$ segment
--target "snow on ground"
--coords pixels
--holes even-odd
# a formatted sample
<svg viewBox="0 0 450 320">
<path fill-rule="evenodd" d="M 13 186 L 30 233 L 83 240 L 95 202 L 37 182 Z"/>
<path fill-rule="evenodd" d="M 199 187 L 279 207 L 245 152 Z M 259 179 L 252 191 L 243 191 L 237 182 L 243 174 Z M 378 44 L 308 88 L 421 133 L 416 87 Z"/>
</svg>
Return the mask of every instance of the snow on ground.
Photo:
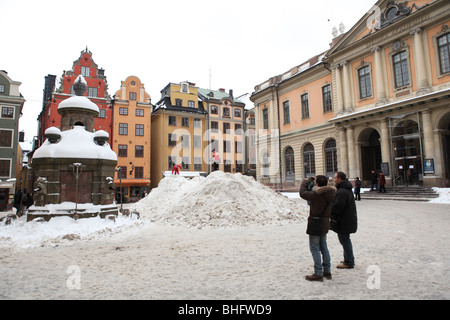
<svg viewBox="0 0 450 320">
<path fill-rule="evenodd" d="M 312 283 L 304 280 L 304 276 L 313 272 L 313 264 L 310 252 L 305 219 L 306 202 L 295 193 L 278 194 L 254 181 L 244 180 L 235 175 L 219 175 L 212 175 L 209 181 L 168 179 L 140 202 L 126 205 L 131 210 L 140 210 L 141 220 L 119 216 L 115 222 L 96 218 L 74 220 L 62 217 L 45 222 L 25 222 L 22 218 L 9 225 L 0 225 L 0 299 L 262 299 L 450 299 L 450 254 L 448 247 L 450 224 L 448 189 L 436 189 L 442 195 L 432 202 L 391 201 L 387 200 L 363 200 L 357 202 L 359 229 L 352 237 L 357 266 L 349 271 L 334 268 L 342 258 L 342 248 L 334 231 L 328 233 L 328 246 L 331 254 L 333 279 L 322 283 Z M 223 199 L 227 194 L 236 201 L 236 209 Z M 73 285 L 73 270 L 78 270 L 79 287 Z"/>
</svg>

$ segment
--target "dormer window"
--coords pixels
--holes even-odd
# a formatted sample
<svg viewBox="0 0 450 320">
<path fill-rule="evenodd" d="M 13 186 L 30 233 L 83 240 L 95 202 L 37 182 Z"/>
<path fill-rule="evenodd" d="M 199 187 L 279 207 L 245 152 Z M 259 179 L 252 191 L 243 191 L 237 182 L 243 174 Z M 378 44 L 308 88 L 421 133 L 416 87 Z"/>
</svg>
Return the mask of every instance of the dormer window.
<svg viewBox="0 0 450 320">
<path fill-rule="evenodd" d="M 82 65 L 81 70 L 81 75 L 85 77 L 90 77 L 90 68 L 88 67 L 83 67 Z"/>
<path fill-rule="evenodd" d="M 188 84 L 186 83 L 182 83 L 181 86 L 181 92 L 186 93 L 188 93 Z"/>
</svg>

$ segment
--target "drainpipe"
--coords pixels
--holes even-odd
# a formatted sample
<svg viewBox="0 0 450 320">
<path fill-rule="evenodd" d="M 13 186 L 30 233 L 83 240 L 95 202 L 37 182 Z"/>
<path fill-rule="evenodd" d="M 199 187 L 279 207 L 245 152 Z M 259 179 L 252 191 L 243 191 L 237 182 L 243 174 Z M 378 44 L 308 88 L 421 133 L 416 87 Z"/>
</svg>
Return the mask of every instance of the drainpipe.
<svg viewBox="0 0 450 320">
<path fill-rule="evenodd" d="M 278 89 L 279 85 L 277 84 L 275 84 L 276 97 L 277 105 L 277 109 L 278 127 L 279 135 L 278 135 L 279 155 L 279 169 L 280 183 L 280 187 L 281 189 L 282 181 L 282 168 L 281 145 L 280 118 L 279 97 L 279 94 Z"/>
</svg>

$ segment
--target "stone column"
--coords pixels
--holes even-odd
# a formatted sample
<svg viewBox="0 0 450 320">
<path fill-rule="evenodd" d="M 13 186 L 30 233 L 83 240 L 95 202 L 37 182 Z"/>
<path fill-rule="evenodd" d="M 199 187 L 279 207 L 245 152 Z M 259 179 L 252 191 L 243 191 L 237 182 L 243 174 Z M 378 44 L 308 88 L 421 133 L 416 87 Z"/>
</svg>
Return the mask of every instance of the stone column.
<svg viewBox="0 0 450 320">
<path fill-rule="evenodd" d="M 352 126 L 348 126 L 347 129 L 347 136 L 348 160 L 348 164 L 349 168 L 348 169 L 347 176 L 350 180 L 350 178 L 354 179 L 356 176 L 356 167 L 355 150 L 354 135 L 354 131 Z"/>
<path fill-rule="evenodd" d="M 391 156 L 390 147 L 389 134 L 387 122 L 387 119 L 382 119 L 381 122 L 381 144 L 382 162 L 386 162 L 390 163 Z"/>
<path fill-rule="evenodd" d="M 344 110 L 343 98 L 342 84 L 341 65 L 339 64 L 338 63 L 335 67 L 336 86 L 337 90 L 337 114 L 342 114 Z"/>
<path fill-rule="evenodd" d="M 383 65 L 382 61 L 381 48 L 378 46 L 374 47 L 370 50 L 374 53 L 375 75 L 376 90 L 377 96 L 377 100 L 380 101 L 386 100 L 387 96 L 386 97 L 385 82 L 383 76 Z"/>
<path fill-rule="evenodd" d="M 351 111 L 351 110 L 353 106 L 351 96 L 351 87 L 352 85 L 351 80 L 350 67 L 350 63 L 346 60 L 343 65 L 343 69 L 344 79 L 343 83 L 344 95 L 344 111 Z"/>
<path fill-rule="evenodd" d="M 434 140 L 432 124 L 431 118 L 431 114 L 430 110 L 423 110 L 422 113 L 423 130 L 424 136 L 424 153 L 423 157 L 426 158 L 430 158 L 434 159 L 435 157 L 435 153 Z"/>
<path fill-rule="evenodd" d="M 414 48 L 415 62 L 415 66 L 417 73 L 416 75 L 418 83 L 418 87 L 419 91 L 429 88 L 428 78 L 426 72 L 423 43 L 422 38 L 422 28 L 414 28 L 410 33 L 413 37 Z"/>
<path fill-rule="evenodd" d="M 339 138 L 340 153 L 339 158 L 340 158 L 339 171 L 342 171 L 346 173 L 348 172 L 348 163 L 347 144 L 346 133 L 345 128 L 341 127 L 338 127 L 337 130 L 338 130 Z"/>
</svg>

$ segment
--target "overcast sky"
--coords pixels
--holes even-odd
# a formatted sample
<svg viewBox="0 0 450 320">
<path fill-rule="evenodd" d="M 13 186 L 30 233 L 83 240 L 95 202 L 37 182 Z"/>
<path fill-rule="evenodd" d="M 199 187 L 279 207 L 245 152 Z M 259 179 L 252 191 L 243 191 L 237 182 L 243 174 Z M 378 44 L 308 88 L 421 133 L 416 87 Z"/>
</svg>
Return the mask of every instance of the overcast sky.
<svg viewBox="0 0 450 320">
<path fill-rule="evenodd" d="M 253 92 L 254 86 L 282 73 L 314 56 L 328 49 L 332 38 L 332 28 L 343 22 L 346 32 L 375 5 L 376 0 L 318 0 L 314 1 L 286 0 L 240 0 L 216 1 L 212 0 L 170 1 L 134 0 L 80 0 L 76 1 L 56 0 L 0 0 L 0 29 L 2 33 L 0 56 L 0 70 L 6 70 L 11 78 L 22 83 L 19 89 L 26 100 L 20 122 L 20 130 L 25 130 L 27 141 L 37 134 L 37 117 L 42 109 L 44 78 L 47 74 L 53 74 L 60 78 L 64 70 L 70 70 L 73 63 L 87 46 L 99 67 L 105 70 L 111 97 L 120 87 L 121 81 L 132 75 L 139 77 L 155 104 L 160 98 L 160 90 L 171 82 L 190 81 L 202 88 L 233 90 L 235 96 Z"/>
</svg>

